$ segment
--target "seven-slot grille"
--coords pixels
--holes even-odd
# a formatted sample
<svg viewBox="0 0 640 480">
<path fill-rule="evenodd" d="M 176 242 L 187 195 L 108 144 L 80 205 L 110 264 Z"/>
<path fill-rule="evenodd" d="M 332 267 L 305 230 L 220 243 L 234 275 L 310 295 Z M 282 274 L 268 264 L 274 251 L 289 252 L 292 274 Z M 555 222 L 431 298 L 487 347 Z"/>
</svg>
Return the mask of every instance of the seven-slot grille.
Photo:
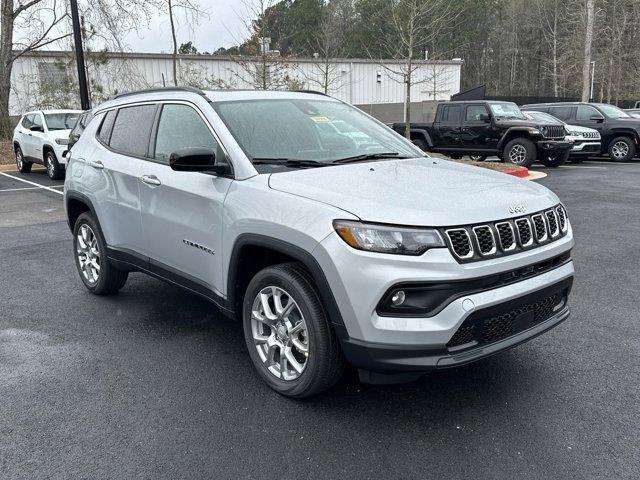
<svg viewBox="0 0 640 480">
<path fill-rule="evenodd" d="M 475 261 L 494 256 L 501 256 L 517 252 L 553 241 L 564 235 L 568 229 L 566 211 L 561 204 L 552 209 L 497 222 L 446 229 L 444 233 L 448 246 L 458 261 L 462 262 Z"/>
<path fill-rule="evenodd" d="M 542 133 L 545 138 L 564 138 L 566 133 L 563 126 L 543 126 L 542 129 Z"/>
<path fill-rule="evenodd" d="M 598 139 L 600 138 L 600 134 L 597 132 L 582 132 L 580 135 L 584 138 Z"/>
</svg>

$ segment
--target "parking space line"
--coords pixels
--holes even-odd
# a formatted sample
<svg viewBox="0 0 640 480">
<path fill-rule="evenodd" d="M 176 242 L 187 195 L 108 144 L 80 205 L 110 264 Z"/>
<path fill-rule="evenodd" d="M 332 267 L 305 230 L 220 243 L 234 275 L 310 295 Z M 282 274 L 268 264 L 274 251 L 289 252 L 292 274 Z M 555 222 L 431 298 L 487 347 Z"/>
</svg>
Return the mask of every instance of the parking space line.
<svg viewBox="0 0 640 480">
<path fill-rule="evenodd" d="M 28 190 L 38 190 L 42 188 L 40 187 L 25 187 L 21 188 L 16 188 L 0 189 L 0 193 L 5 192 L 30 191 Z M 60 188 L 63 186 L 52 186 L 52 188 Z"/>
<path fill-rule="evenodd" d="M 37 183 L 22 179 L 18 177 L 2 172 L 0 172 L 0 175 L 16 180 L 47 190 L 51 192 L 53 192 L 61 195 L 65 194 L 62 191 L 56 190 L 54 188 L 42 185 L 41 185 Z M 58 187 L 59 189 L 59 186 L 55 186 Z"/>
</svg>

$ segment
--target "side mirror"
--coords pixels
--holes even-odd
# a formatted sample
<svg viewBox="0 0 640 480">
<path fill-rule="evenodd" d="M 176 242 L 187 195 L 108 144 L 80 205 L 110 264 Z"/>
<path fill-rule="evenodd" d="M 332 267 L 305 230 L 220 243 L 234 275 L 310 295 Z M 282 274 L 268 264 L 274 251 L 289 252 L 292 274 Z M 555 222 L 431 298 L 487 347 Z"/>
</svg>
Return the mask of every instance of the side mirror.
<svg viewBox="0 0 640 480">
<path fill-rule="evenodd" d="M 43 126 L 39 125 L 32 125 L 30 128 L 31 131 L 38 132 L 44 132 L 44 130 Z"/>
<path fill-rule="evenodd" d="M 200 172 L 209 171 L 217 171 L 215 153 L 212 149 L 200 147 L 187 147 L 172 153 L 170 156 L 169 163 L 171 168 L 176 171 Z"/>
<path fill-rule="evenodd" d="M 484 114 L 480 114 L 480 120 L 486 123 L 490 123 L 491 119 L 490 115 L 486 113 L 482 113 Z"/>
<path fill-rule="evenodd" d="M 595 121 L 599 123 L 603 121 L 604 121 L 604 117 L 602 115 L 598 114 L 593 114 L 590 116 L 590 120 Z"/>
</svg>

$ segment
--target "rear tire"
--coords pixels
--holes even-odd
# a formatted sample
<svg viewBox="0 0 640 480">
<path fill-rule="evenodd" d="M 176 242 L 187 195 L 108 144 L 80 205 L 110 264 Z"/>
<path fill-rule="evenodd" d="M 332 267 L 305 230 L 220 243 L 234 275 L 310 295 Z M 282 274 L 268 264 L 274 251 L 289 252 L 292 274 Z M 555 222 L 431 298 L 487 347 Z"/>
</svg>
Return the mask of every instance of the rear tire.
<svg viewBox="0 0 640 480">
<path fill-rule="evenodd" d="M 128 272 L 117 269 L 108 260 L 105 240 L 97 222 L 90 213 L 83 213 L 78 218 L 74 227 L 73 241 L 76 266 L 81 279 L 88 290 L 97 295 L 106 295 L 115 293 L 125 285 L 128 277 Z"/>
<path fill-rule="evenodd" d="M 503 153 L 503 158 L 504 162 L 511 163 L 518 166 L 529 167 L 535 162 L 537 153 L 535 144 L 530 139 L 520 137 L 522 138 L 516 138 L 507 143 Z"/>
<path fill-rule="evenodd" d="M 329 388 L 341 377 L 344 369 L 344 359 L 337 339 L 308 272 L 299 263 L 286 263 L 265 268 L 256 274 L 249 284 L 245 293 L 242 313 L 245 338 L 250 357 L 261 378 L 273 389 L 283 395 L 295 398 L 307 398 Z"/>
<path fill-rule="evenodd" d="M 635 155 L 636 150 L 636 146 L 633 140 L 628 137 L 621 136 L 615 138 L 610 142 L 608 150 L 609 157 L 616 162 L 627 162 L 632 160 Z"/>
<path fill-rule="evenodd" d="M 540 163 L 541 163 L 547 167 L 554 168 L 558 167 L 564 164 L 568 160 L 570 153 L 569 149 L 567 151 L 561 154 L 554 156 L 547 157 L 546 159 L 540 159 Z"/>
<path fill-rule="evenodd" d="M 58 180 L 64 177 L 64 167 L 61 165 L 59 163 L 54 152 L 48 149 L 44 157 L 44 165 L 47 171 L 49 178 L 53 180 Z"/>
<path fill-rule="evenodd" d="M 25 160 L 21 149 L 18 145 L 15 149 L 15 156 L 16 164 L 17 168 L 20 173 L 30 173 L 32 168 L 32 163 Z"/>
<path fill-rule="evenodd" d="M 481 162 L 486 160 L 487 158 L 487 156 L 481 155 L 469 155 L 470 160 L 472 161 Z"/>
</svg>

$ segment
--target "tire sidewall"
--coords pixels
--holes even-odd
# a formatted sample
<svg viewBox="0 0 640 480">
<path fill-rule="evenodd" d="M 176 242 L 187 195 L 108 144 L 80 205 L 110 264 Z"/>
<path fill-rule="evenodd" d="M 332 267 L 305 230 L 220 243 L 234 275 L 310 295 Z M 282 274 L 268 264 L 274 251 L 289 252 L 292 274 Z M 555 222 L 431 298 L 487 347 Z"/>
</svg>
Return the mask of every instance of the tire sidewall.
<svg viewBox="0 0 640 480">
<path fill-rule="evenodd" d="M 61 175 L 61 168 L 54 152 L 50 150 L 45 154 L 45 167 L 47 171 L 47 175 L 53 180 L 59 179 Z M 51 170 L 50 172 L 49 165 L 51 163 Z"/>
<path fill-rule="evenodd" d="M 245 293 L 242 312 L 242 319 L 246 345 L 251 359 L 260 376 L 273 388 L 280 393 L 290 396 L 296 396 L 304 393 L 311 385 L 318 370 L 318 363 L 320 359 L 314 354 L 317 350 L 317 343 L 320 339 L 317 322 L 321 321 L 326 322 L 326 318 L 320 302 L 315 293 L 306 291 L 304 287 L 299 286 L 297 281 L 276 268 L 268 268 L 258 273 L 251 281 Z M 281 288 L 293 297 L 304 317 L 309 337 L 309 355 L 305 369 L 296 380 L 286 381 L 277 378 L 266 369 L 256 350 L 252 337 L 251 316 L 252 308 L 255 297 L 263 288 L 274 285 Z M 319 313 L 322 318 L 317 318 Z"/>
<path fill-rule="evenodd" d="M 615 137 L 611 142 L 609 146 L 608 153 L 611 160 L 618 162 L 627 162 L 633 159 L 635 155 L 635 145 L 632 139 L 625 137 Z M 627 143 L 628 149 L 628 155 L 624 158 L 618 158 L 614 157 L 613 153 L 613 148 L 615 144 L 621 142 Z"/>
<path fill-rule="evenodd" d="M 30 164 L 25 160 L 23 152 L 20 146 L 15 147 L 15 160 L 16 166 L 19 172 L 22 173 L 28 173 L 30 170 Z M 19 163 L 18 158 L 22 159 L 21 160 L 21 164 Z"/>
</svg>

